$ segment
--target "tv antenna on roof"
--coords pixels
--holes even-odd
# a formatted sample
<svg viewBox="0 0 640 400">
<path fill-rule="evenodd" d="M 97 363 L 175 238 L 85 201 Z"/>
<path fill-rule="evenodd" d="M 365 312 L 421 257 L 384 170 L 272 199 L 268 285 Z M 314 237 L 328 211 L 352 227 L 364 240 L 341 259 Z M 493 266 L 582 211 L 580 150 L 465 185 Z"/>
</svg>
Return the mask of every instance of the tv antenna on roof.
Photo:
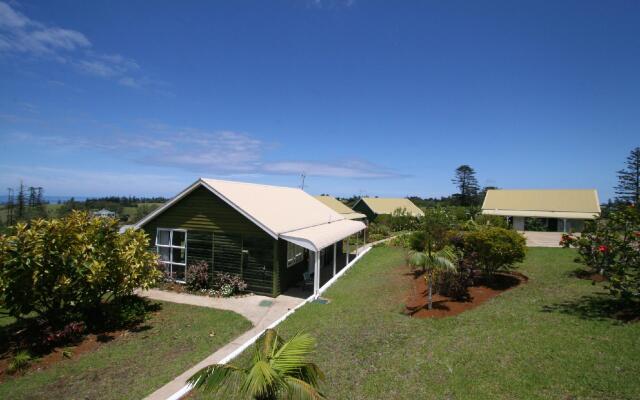
<svg viewBox="0 0 640 400">
<path fill-rule="evenodd" d="M 305 184 L 306 173 L 304 172 L 302 172 L 301 177 L 301 184 L 300 188 L 303 190 L 304 190 Z"/>
</svg>

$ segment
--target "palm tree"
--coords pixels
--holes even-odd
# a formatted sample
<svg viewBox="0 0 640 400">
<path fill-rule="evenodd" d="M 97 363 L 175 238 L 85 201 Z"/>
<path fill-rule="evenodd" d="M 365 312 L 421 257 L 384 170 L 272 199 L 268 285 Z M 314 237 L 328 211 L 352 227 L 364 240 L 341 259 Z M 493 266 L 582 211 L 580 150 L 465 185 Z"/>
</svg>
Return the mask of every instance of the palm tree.
<svg viewBox="0 0 640 400">
<path fill-rule="evenodd" d="M 427 280 L 428 290 L 428 309 L 432 310 L 432 288 L 435 275 L 440 271 L 457 271 L 456 267 L 457 255 L 451 247 L 445 247 L 435 252 L 429 244 L 423 252 L 416 251 L 412 251 L 409 256 L 409 265 L 416 267 L 421 267 L 424 273 L 426 271 L 425 279 Z"/>
<path fill-rule="evenodd" d="M 308 360 L 315 347 L 315 340 L 307 334 L 299 333 L 287 341 L 283 340 L 274 329 L 267 329 L 261 343 L 256 345 L 251 365 L 247 368 L 243 368 L 229 364 L 217 364 L 206 367 L 192 376 L 188 382 L 196 388 L 212 394 L 223 394 L 229 389 L 256 400 L 274 400 L 278 399 L 305 400 L 314 400 L 325 399 L 318 389 L 318 382 L 325 378 L 318 366 Z"/>
</svg>

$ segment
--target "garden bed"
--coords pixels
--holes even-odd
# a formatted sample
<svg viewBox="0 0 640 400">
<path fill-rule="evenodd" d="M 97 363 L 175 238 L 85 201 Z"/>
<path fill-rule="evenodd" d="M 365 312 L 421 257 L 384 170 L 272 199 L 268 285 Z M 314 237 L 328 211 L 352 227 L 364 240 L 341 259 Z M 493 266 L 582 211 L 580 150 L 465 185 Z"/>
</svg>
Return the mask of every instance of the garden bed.
<svg viewBox="0 0 640 400">
<path fill-rule="evenodd" d="M 124 329 L 107 332 L 91 332 L 85 335 L 77 342 L 52 349 L 48 354 L 34 354 L 31 367 L 23 373 L 12 375 L 2 375 L 0 379 L 0 399 L 15 399 L 79 398 L 86 399 L 138 399 L 143 398 L 251 327 L 251 323 L 236 313 L 195 306 L 162 302 L 152 302 L 160 308 L 150 313 L 146 319 L 138 325 Z M 0 337 L 5 338 L 18 327 L 10 323 L 0 327 Z M 6 365 L 9 353 L 4 351 L 2 365 Z"/>
<path fill-rule="evenodd" d="M 473 286 L 468 288 L 469 298 L 465 300 L 458 300 L 435 293 L 433 295 L 433 307 L 430 311 L 428 308 L 428 290 L 425 278 L 423 274 L 416 276 L 410 272 L 413 281 L 405 305 L 405 313 L 416 318 L 439 318 L 457 315 L 468 310 L 475 308 L 502 293 L 527 281 L 527 277 L 521 274 L 513 272 L 514 273 L 496 273 L 492 279 L 482 278 L 476 279 Z"/>
</svg>

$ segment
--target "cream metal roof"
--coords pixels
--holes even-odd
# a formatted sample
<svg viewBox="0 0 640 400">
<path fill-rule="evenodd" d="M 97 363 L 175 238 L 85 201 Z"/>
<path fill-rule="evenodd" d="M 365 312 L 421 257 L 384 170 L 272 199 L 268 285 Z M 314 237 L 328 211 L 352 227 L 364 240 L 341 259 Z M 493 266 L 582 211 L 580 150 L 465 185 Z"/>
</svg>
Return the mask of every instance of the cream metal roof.
<svg viewBox="0 0 640 400">
<path fill-rule="evenodd" d="M 313 251 L 318 251 L 331 245 L 337 241 L 363 230 L 365 226 L 362 222 L 345 219 L 331 223 L 319 225 L 290 232 L 280 235 L 281 238 Z"/>
<path fill-rule="evenodd" d="M 588 219 L 592 219 L 600 215 L 600 208 L 597 191 L 593 189 L 585 190 L 567 190 L 488 190 L 482 207 L 483 214 L 494 215 L 517 216 L 549 218 Z"/>
<path fill-rule="evenodd" d="M 342 236 L 343 232 L 358 228 L 355 232 L 365 228 L 364 223 L 353 221 L 345 231 L 344 224 L 333 224 L 339 221 L 344 221 L 345 217 L 318 201 L 312 196 L 300 189 L 240 182 L 201 178 L 163 206 L 136 224 L 135 228 L 140 228 L 198 187 L 203 186 L 275 238 L 281 237 L 286 240 L 296 238 L 299 230 L 301 241 L 305 242 L 305 247 L 313 251 L 319 251 L 328 239 L 334 243 L 353 233 Z M 309 228 L 323 226 L 325 229 L 307 230 Z"/>
<path fill-rule="evenodd" d="M 357 201 L 362 201 L 375 213 L 379 215 L 384 214 L 391 214 L 398 209 L 405 209 L 410 215 L 418 217 L 424 216 L 424 212 L 407 198 L 378 198 L 364 197 Z"/>
<path fill-rule="evenodd" d="M 366 215 L 356 212 L 337 199 L 331 196 L 323 195 L 313 196 L 324 204 L 345 217 L 346 218 L 351 220 L 358 219 L 362 219 L 366 218 Z"/>
</svg>

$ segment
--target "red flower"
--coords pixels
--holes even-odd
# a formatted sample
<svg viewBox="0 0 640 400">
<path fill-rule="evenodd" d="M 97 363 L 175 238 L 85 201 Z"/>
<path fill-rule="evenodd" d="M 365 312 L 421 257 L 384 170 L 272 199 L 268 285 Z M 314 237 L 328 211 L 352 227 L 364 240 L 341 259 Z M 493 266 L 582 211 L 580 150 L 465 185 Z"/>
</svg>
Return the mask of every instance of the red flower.
<svg viewBox="0 0 640 400">
<path fill-rule="evenodd" d="M 635 236 L 640 238 L 640 231 L 635 231 L 634 234 Z"/>
<path fill-rule="evenodd" d="M 598 248 L 598 252 L 599 251 L 602 253 L 606 252 L 608 249 L 608 247 L 604 245 L 600 245 Z"/>
</svg>

